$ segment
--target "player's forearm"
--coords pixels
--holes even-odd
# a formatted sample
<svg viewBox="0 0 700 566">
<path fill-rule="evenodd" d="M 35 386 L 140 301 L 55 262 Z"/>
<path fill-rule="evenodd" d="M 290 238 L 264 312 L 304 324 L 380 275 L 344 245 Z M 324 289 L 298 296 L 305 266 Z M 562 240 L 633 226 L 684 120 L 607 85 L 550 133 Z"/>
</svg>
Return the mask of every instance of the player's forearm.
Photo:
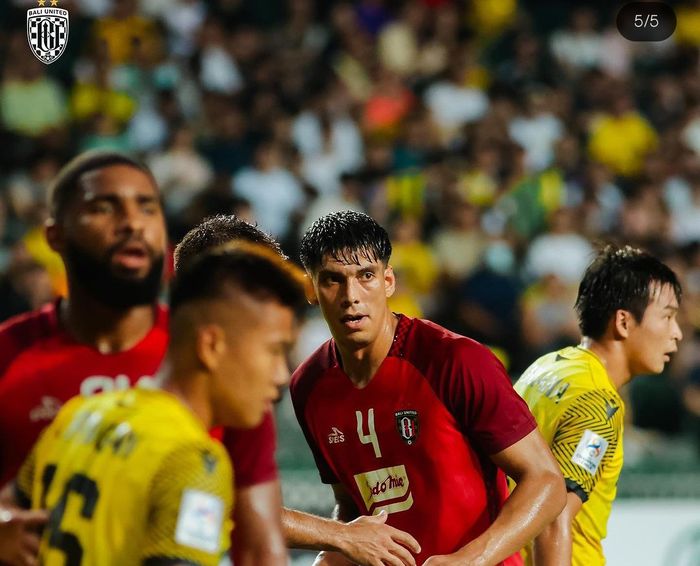
<svg viewBox="0 0 700 566">
<path fill-rule="evenodd" d="M 283 532 L 289 548 L 317 550 L 342 551 L 342 535 L 344 526 L 341 522 L 331 519 L 324 518 L 299 511 L 283 508 L 282 515 Z"/>
<path fill-rule="evenodd" d="M 265 536 L 260 538 L 239 540 L 234 546 L 232 551 L 233 563 L 237 566 L 286 566 L 289 562 L 287 547 L 282 538 L 278 541 L 277 536 L 271 537 Z"/>
<path fill-rule="evenodd" d="M 538 535 L 544 527 L 553 521 L 565 505 L 565 489 L 560 474 L 548 471 L 543 471 L 535 475 L 528 475 L 520 478 L 516 488 L 507 500 L 495 521 L 485 532 L 460 550 L 457 554 L 459 559 L 470 565 L 491 566 L 499 563 L 524 547 L 527 543 Z"/>
<path fill-rule="evenodd" d="M 568 492 L 566 506 L 553 522 L 546 526 L 534 541 L 534 560 L 535 566 L 570 566 L 572 558 L 572 524 L 575 517 L 582 505 L 582 500 L 574 492 Z"/>
<path fill-rule="evenodd" d="M 534 566 L 567 566 L 571 564 L 572 550 L 571 525 L 570 521 L 564 520 L 561 514 L 556 520 L 545 528 L 535 540 L 533 546 Z"/>
</svg>

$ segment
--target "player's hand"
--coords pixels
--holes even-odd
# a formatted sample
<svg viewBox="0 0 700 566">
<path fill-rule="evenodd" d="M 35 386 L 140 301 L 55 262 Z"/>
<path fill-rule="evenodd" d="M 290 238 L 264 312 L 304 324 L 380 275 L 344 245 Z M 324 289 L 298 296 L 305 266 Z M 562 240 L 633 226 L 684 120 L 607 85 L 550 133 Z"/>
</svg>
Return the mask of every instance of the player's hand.
<svg viewBox="0 0 700 566">
<path fill-rule="evenodd" d="M 35 566 L 39 564 L 37 556 L 39 548 L 40 537 L 37 533 L 37 529 L 45 524 L 48 518 L 48 512 L 41 510 L 27 510 L 0 508 L 0 560 L 12 566 Z"/>
<path fill-rule="evenodd" d="M 409 534 L 385 524 L 388 516 L 385 511 L 375 516 L 362 516 L 344 525 L 340 533 L 339 546 L 340 552 L 353 563 L 362 566 L 416 566 L 414 555 L 420 552 L 420 544 Z"/>
</svg>

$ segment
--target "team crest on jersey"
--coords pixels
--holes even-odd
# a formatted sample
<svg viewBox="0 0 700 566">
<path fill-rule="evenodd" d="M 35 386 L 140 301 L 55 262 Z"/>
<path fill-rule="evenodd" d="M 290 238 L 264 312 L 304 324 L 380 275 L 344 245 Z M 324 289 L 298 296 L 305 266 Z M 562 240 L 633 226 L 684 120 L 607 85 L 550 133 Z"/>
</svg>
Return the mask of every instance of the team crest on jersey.
<svg viewBox="0 0 700 566">
<path fill-rule="evenodd" d="M 416 441 L 419 431 L 419 420 L 417 411 L 413 410 L 403 410 L 395 412 L 395 416 L 397 429 L 401 437 L 408 445 L 412 445 Z"/>
<path fill-rule="evenodd" d="M 32 52 L 38 60 L 47 65 L 56 61 L 63 53 L 67 44 L 69 31 L 69 11 L 57 7 L 59 0 L 38 0 L 39 7 L 27 10 L 27 35 L 30 47 Z M 51 7 L 45 7 L 47 1 L 51 3 Z"/>
</svg>

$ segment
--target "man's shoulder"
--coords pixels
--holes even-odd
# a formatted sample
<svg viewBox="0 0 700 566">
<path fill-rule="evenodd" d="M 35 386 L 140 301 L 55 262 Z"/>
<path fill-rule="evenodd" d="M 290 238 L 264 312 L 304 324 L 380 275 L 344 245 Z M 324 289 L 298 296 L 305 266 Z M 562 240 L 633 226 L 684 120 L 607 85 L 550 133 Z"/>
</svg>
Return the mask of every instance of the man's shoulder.
<svg viewBox="0 0 700 566">
<path fill-rule="evenodd" d="M 56 311 L 56 303 L 50 303 L 37 310 L 15 316 L 0 324 L 0 375 L 4 372 L 9 364 L 14 359 L 23 351 L 33 346 L 42 340 L 51 337 L 58 331 L 59 326 Z"/>
<path fill-rule="evenodd" d="M 475 340 L 452 331 L 434 322 L 423 319 L 410 319 L 412 322 L 406 346 L 406 358 L 416 365 L 422 365 L 432 360 L 444 360 L 447 355 L 459 361 L 477 364 L 487 359 L 491 359 L 495 356 L 486 346 Z"/>
<path fill-rule="evenodd" d="M 543 355 L 530 365 L 515 384 L 515 388 L 521 395 L 528 396 L 528 391 L 538 391 L 537 399 L 541 396 L 555 399 L 558 407 L 562 410 L 587 398 L 603 398 L 617 401 L 620 397 L 609 381 L 603 365 L 593 353 L 588 350 L 578 347 L 569 347 Z"/>
</svg>

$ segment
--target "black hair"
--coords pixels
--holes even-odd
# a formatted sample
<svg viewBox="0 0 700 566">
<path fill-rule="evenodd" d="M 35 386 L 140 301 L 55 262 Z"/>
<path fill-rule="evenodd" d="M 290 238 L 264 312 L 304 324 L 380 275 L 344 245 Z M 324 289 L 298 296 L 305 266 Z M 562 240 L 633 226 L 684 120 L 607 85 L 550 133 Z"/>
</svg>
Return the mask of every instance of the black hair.
<svg viewBox="0 0 700 566">
<path fill-rule="evenodd" d="M 588 267 L 579 286 L 578 296 L 575 305 L 582 334 L 596 340 L 604 334 L 608 324 L 618 309 L 629 311 L 640 323 L 646 309 L 653 297 L 653 293 L 661 286 L 670 285 L 675 293 L 677 300 L 681 300 L 682 290 L 676 274 L 660 260 L 648 253 L 630 246 L 618 247 L 609 244 L 603 248 Z"/>
<path fill-rule="evenodd" d="M 257 227 L 233 215 L 218 214 L 207 218 L 187 233 L 176 247 L 174 253 L 174 261 L 175 269 L 178 270 L 188 265 L 198 254 L 224 244 L 234 241 L 243 241 L 265 246 L 282 257 L 287 259 L 279 244 L 274 238 Z"/>
<path fill-rule="evenodd" d="M 156 183 L 151 172 L 144 163 L 121 152 L 100 150 L 94 150 L 80 154 L 67 163 L 59 172 L 51 185 L 49 192 L 49 202 L 51 215 L 57 220 L 61 220 L 68 206 L 76 196 L 78 190 L 81 177 L 88 172 L 116 165 L 126 165 L 138 170 L 150 177 L 156 186 Z"/>
<path fill-rule="evenodd" d="M 196 301 L 222 299 L 229 297 L 232 289 L 244 292 L 254 297 L 264 299 L 274 299 L 293 310 L 298 317 L 303 313 L 307 305 L 303 273 L 301 269 L 268 248 L 260 245 L 247 243 L 235 243 L 218 247 L 200 254 L 175 274 L 170 288 L 169 303 L 171 313 L 176 313 L 180 307 Z"/>
<path fill-rule="evenodd" d="M 305 233 L 301 241 L 300 256 L 301 261 L 305 268 L 311 272 L 320 267 L 326 254 L 341 262 L 360 264 L 360 255 L 372 261 L 380 261 L 386 265 L 392 253 L 392 246 L 387 231 L 372 218 L 366 214 L 352 211 L 341 211 L 328 214 L 316 220 Z"/>
</svg>

